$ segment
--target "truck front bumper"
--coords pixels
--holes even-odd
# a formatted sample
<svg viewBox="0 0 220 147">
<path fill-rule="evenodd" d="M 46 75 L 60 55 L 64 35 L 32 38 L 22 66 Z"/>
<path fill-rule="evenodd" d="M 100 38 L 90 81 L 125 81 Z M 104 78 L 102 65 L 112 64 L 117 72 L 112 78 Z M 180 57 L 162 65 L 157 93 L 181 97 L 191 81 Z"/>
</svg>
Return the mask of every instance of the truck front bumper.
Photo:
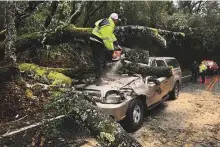
<svg viewBox="0 0 220 147">
<path fill-rule="evenodd" d="M 131 100 L 129 99 L 130 100 L 125 100 L 124 102 L 117 104 L 106 104 L 98 102 L 96 103 L 98 107 L 102 109 L 104 113 L 104 114 L 108 115 L 114 119 L 115 121 L 119 121 L 123 119 L 124 118 L 125 118 L 129 105 Z"/>
</svg>

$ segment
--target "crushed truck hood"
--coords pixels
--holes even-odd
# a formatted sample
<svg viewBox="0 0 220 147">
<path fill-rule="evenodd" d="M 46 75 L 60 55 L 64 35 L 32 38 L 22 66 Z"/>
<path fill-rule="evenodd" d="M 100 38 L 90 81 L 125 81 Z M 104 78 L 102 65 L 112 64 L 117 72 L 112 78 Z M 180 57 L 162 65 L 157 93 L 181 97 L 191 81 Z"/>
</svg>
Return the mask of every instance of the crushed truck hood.
<svg viewBox="0 0 220 147">
<path fill-rule="evenodd" d="M 94 84 L 90 85 L 86 87 L 85 88 L 85 89 L 89 89 L 104 90 L 117 90 L 124 86 L 125 86 L 130 83 L 130 82 L 135 81 L 139 79 L 139 77 L 132 77 L 120 75 L 110 75 L 109 77 L 115 80 L 113 81 L 105 81 L 105 83 L 101 84 L 103 85 L 97 86 Z"/>
<path fill-rule="evenodd" d="M 114 79 L 114 81 L 107 81 L 101 85 L 99 86 L 94 85 L 96 84 L 91 84 L 87 86 L 79 87 L 81 89 L 86 90 L 90 90 L 101 91 L 103 96 L 106 92 L 112 90 L 118 90 L 122 88 L 130 88 L 134 90 L 134 92 L 139 93 L 137 94 L 142 94 L 146 93 L 146 87 L 143 80 L 141 76 L 137 76 L 119 75 L 109 75 L 110 78 Z"/>
</svg>

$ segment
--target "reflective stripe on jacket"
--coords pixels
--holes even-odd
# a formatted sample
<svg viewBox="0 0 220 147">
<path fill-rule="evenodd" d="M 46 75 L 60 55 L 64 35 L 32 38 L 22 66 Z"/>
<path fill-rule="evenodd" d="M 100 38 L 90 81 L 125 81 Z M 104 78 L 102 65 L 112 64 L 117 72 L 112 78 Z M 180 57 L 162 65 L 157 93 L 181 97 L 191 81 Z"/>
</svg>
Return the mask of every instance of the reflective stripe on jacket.
<svg viewBox="0 0 220 147">
<path fill-rule="evenodd" d="M 113 42 L 117 40 L 114 34 L 115 25 L 112 19 L 110 18 L 106 19 L 104 19 L 100 20 L 95 23 L 95 27 L 92 32 L 92 34 L 102 39 L 106 48 L 110 50 L 114 50 L 114 46 Z"/>
<path fill-rule="evenodd" d="M 207 71 L 207 68 L 205 64 L 200 64 L 199 69 L 200 74 L 201 73 L 205 71 L 206 69 Z"/>
</svg>

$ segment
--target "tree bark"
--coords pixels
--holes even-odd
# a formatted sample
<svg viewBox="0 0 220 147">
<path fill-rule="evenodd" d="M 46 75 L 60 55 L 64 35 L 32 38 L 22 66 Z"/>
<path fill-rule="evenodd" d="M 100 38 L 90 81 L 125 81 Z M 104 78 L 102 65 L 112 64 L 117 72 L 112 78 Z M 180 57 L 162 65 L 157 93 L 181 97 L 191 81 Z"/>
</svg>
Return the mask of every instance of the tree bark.
<svg viewBox="0 0 220 147">
<path fill-rule="evenodd" d="M 15 19 L 15 2 L 9 1 L 8 1 L 6 5 L 5 15 L 6 29 L 5 47 L 5 61 L 8 62 L 12 63 L 14 66 L 16 62 L 16 56 L 15 52 L 16 50 L 15 46 L 16 36 Z"/>
<path fill-rule="evenodd" d="M 91 34 L 92 30 L 92 28 L 77 28 L 73 25 L 68 25 L 66 26 L 57 28 L 55 31 L 43 32 L 35 32 L 31 34 L 25 34 L 19 37 L 16 42 L 17 52 L 22 52 L 33 47 L 33 46 L 38 47 L 43 47 L 42 40 L 45 46 L 46 45 L 56 45 L 60 44 L 65 43 L 79 44 L 87 46 L 89 45 L 89 38 Z M 142 26 L 117 26 L 115 32 L 116 36 L 118 39 L 121 45 L 132 48 L 141 48 L 140 45 L 142 43 L 143 47 L 149 49 L 150 45 L 152 49 L 152 42 L 154 42 L 154 45 L 164 48 L 166 47 L 166 41 L 162 36 L 169 39 L 171 37 L 179 38 L 183 38 L 184 34 L 180 32 L 173 32 L 162 30 L 155 29 Z M 1 52 L 5 48 L 0 48 Z"/>
<path fill-rule="evenodd" d="M 129 46 L 129 47 L 133 46 L 137 46 L 137 44 L 144 44 L 145 48 L 147 48 L 147 46 L 152 45 L 154 41 L 156 45 L 156 46 L 164 48 L 166 48 L 166 41 L 159 33 L 158 29 L 151 28 L 143 26 L 134 26 L 130 25 L 132 26 L 124 26 L 116 27 L 115 32 L 119 41 L 121 41 L 125 43 L 124 46 L 130 45 Z"/>
<path fill-rule="evenodd" d="M 149 56 L 149 51 L 144 50 L 140 50 L 125 48 L 123 48 L 123 51 L 125 55 L 124 59 L 125 57 L 125 59 L 130 61 L 134 63 L 143 63 L 148 64 Z"/>
<path fill-rule="evenodd" d="M 16 11 L 16 17 L 15 21 L 16 27 L 17 28 L 22 24 L 24 23 L 25 19 L 31 15 L 36 9 L 39 4 L 44 3 L 44 1 L 31 1 L 27 2 L 19 2 L 21 5 L 23 7 L 25 3 L 29 3 L 26 5 L 28 6 L 23 8 L 22 7 L 20 11 Z"/>
<path fill-rule="evenodd" d="M 84 17 L 83 27 L 87 26 L 87 24 L 89 20 L 89 18 L 95 14 L 106 2 L 94 2 L 96 1 L 93 2 L 91 1 L 87 3 L 86 8 L 85 19 Z"/>
<path fill-rule="evenodd" d="M 124 6 L 123 8 L 124 4 L 123 6 L 124 3 L 123 2 L 119 2 L 119 6 L 120 6 L 119 10 L 119 14 L 121 18 L 121 24 L 123 25 L 127 25 L 127 19 L 124 15 Z"/>
<path fill-rule="evenodd" d="M 39 4 L 44 2 L 42 1 L 32 1 L 28 2 L 17 2 L 16 5 L 18 5 L 19 8 L 16 8 L 19 10 L 15 10 L 15 25 L 17 29 L 18 29 L 20 25 L 24 23 L 25 19 L 31 15 L 36 9 Z M 7 30 L 1 30 L 0 35 L 0 40 L 4 40 L 5 39 L 6 31 Z M 20 7 L 21 6 L 23 7 Z"/>
<path fill-rule="evenodd" d="M 47 28 L 49 26 L 52 19 L 57 9 L 59 2 L 57 1 L 53 1 L 51 4 L 50 9 L 50 13 L 47 17 L 44 24 L 44 28 Z"/>
<path fill-rule="evenodd" d="M 75 24 L 76 20 L 79 18 L 82 13 L 83 9 L 87 2 L 83 1 L 77 4 L 77 9 L 70 17 L 70 22 L 71 24 Z"/>
<path fill-rule="evenodd" d="M 141 147 L 141 146 L 138 142 L 122 129 L 120 125 L 102 113 L 100 113 L 101 111 L 96 107 L 92 105 L 85 100 L 86 95 L 85 95 L 81 93 L 66 92 L 59 96 L 58 96 L 60 100 L 59 107 L 60 105 L 59 112 L 63 112 L 68 115 L 66 116 L 74 120 L 78 120 L 87 128 L 88 128 L 92 136 L 94 136 L 102 146 L 109 147 L 114 147 L 118 146 L 123 147 Z"/>
<path fill-rule="evenodd" d="M 126 61 L 122 63 L 123 65 L 123 66 L 119 71 L 120 73 L 131 74 L 140 74 L 145 77 L 147 76 L 164 77 L 168 77 L 172 76 L 172 68 L 170 67 L 153 67 L 141 64 L 129 62 Z"/>
</svg>

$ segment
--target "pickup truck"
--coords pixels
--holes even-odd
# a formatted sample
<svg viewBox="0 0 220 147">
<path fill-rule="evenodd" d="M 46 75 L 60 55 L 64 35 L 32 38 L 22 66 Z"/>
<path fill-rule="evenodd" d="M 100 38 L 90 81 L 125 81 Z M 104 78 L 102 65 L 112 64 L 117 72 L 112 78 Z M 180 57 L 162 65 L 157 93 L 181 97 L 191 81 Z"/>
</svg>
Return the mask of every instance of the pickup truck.
<svg viewBox="0 0 220 147">
<path fill-rule="evenodd" d="M 118 75 L 116 74 L 108 75 L 115 80 L 113 81 L 109 81 L 105 84 L 100 86 L 93 84 L 83 87 L 83 89 L 79 87 L 81 90 L 89 94 L 96 101 L 96 105 L 101 108 L 101 110 L 115 120 L 122 123 L 124 128 L 128 131 L 134 131 L 138 129 L 142 125 L 143 121 L 144 113 L 148 110 L 153 108 L 165 100 L 169 98 L 174 99 L 178 98 L 181 81 L 182 74 L 181 69 L 176 59 L 172 57 L 150 57 L 147 66 L 164 67 L 172 66 L 172 76 L 167 78 L 168 77 L 152 78 L 151 76 L 143 77 L 139 74 L 130 76 L 123 74 Z"/>
</svg>

